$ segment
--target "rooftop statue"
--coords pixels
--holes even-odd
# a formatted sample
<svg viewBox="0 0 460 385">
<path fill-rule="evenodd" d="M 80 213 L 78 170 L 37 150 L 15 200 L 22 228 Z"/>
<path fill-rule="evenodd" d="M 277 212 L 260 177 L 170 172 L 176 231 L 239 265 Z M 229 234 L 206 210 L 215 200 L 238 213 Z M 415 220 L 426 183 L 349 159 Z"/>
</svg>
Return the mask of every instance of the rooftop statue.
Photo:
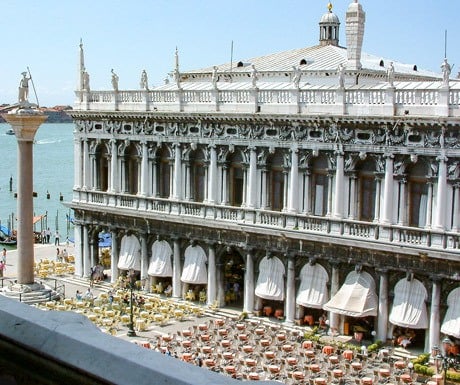
<svg viewBox="0 0 460 385">
<path fill-rule="evenodd" d="M 83 90 L 87 91 L 88 93 L 90 90 L 90 77 L 88 72 L 84 68 L 83 75 Z"/>
<path fill-rule="evenodd" d="M 144 69 L 141 74 L 140 87 L 140 88 L 148 91 L 149 90 L 148 83 L 148 76 L 146 70 Z"/>
<path fill-rule="evenodd" d="M 115 73 L 113 69 L 111 69 L 112 77 L 111 81 L 112 83 L 113 89 L 116 91 L 118 91 L 118 86 L 119 78 L 117 74 Z"/>
<path fill-rule="evenodd" d="M 21 103 L 28 102 L 29 88 L 28 82 L 31 80 L 31 77 L 27 77 L 27 72 L 22 72 L 22 76 L 23 76 L 20 80 L 19 87 L 18 102 Z"/>
<path fill-rule="evenodd" d="M 345 67 L 342 63 L 340 64 L 339 64 L 337 72 L 338 74 L 338 80 L 339 86 L 340 88 L 344 88 L 345 84 Z"/>
<path fill-rule="evenodd" d="M 218 75 L 217 73 L 218 67 L 216 66 L 213 67 L 212 77 L 213 78 L 211 78 L 214 89 L 217 89 Z"/>
<path fill-rule="evenodd" d="M 252 85 L 255 89 L 257 87 L 258 73 L 258 71 L 256 69 L 254 64 L 252 64 L 252 70 L 251 75 L 252 81 Z"/>
<path fill-rule="evenodd" d="M 448 85 L 451 72 L 451 67 L 447 60 L 447 58 L 445 58 L 441 66 L 442 71 L 443 75 L 443 83 L 444 85 Z"/>
<path fill-rule="evenodd" d="M 292 80 L 296 88 L 299 88 L 299 84 L 301 79 L 302 74 L 300 68 L 297 66 L 293 66 L 293 75 L 294 73 Z"/>
<path fill-rule="evenodd" d="M 390 87 L 394 87 L 394 67 L 393 62 L 390 62 L 390 63 L 387 69 L 387 80 L 390 86 Z"/>
</svg>

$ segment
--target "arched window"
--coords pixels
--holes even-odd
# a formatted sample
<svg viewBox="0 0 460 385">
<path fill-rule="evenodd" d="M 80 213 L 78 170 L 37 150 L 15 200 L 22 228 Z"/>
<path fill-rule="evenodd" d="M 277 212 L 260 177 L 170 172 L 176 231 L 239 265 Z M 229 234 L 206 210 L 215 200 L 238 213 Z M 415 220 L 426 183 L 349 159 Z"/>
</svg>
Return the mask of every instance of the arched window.
<svg viewBox="0 0 460 385">
<path fill-rule="evenodd" d="M 202 150 L 200 149 L 191 152 L 189 159 L 190 163 L 190 180 L 191 184 L 190 188 L 191 198 L 196 202 L 203 202 L 205 198 L 206 171 L 205 164 L 205 158 Z"/>
<path fill-rule="evenodd" d="M 244 171 L 243 164 L 243 158 L 240 151 L 235 151 L 229 159 L 229 170 L 228 174 L 229 182 L 229 204 L 232 206 L 240 206 L 243 202 Z"/>
<path fill-rule="evenodd" d="M 358 203 L 357 207 L 358 211 L 358 220 L 372 222 L 375 217 L 376 187 L 375 176 L 375 160 L 369 158 L 364 161 L 360 161 L 356 166 L 358 195 L 357 194 Z"/>
<path fill-rule="evenodd" d="M 426 223 L 428 196 L 428 187 L 427 178 L 428 170 L 427 166 L 424 162 L 419 160 L 418 162 L 407 169 L 408 181 L 408 225 L 414 227 L 424 227 Z"/>
<path fill-rule="evenodd" d="M 108 191 L 108 153 L 107 148 L 104 144 L 100 144 L 96 149 L 95 155 L 96 167 L 96 189 L 102 191 Z"/>
<path fill-rule="evenodd" d="M 171 175 L 170 156 L 169 150 L 164 145 L 158 153 L 157 164 L 157 187 L 158 185 L 157 192 L 158 196 L 162 198 L 169 198 L 170 194 L 170 179 Z"/>
<path fill-rule="evenodd" d="M 285 186 L 284 179 L 284 165 L 283 156 L 282 152 L 277 150 L 274 154 L 270 155 L 267 159 L 267 167 L 268 175 L 267 173 L 268 193 L 268 204 L 271 210 L 277 211 L 281 211 L 284 207 L 284 190 Z"/>
<path fill-rule="evenodd" d="M 325 156 L 320 156 L 316 158 L 315 157 L 312 163 L 311 186 L 311 193 L 312 211 L 313 215 L 324 216 L 327 214 L 327 210 L 328 190 L 328 162 Z"/>
<path fill-rule="evenodd" d="M 138 167 L 139 157 L 136 148 L 134 144 L 130 144 L 125 150 L 124 157 L 124 184 L 126 193 L 134 195 L 138 193 L 138 181 L 139 179 L 138 174 L 139 170 Z"/>
</svg>

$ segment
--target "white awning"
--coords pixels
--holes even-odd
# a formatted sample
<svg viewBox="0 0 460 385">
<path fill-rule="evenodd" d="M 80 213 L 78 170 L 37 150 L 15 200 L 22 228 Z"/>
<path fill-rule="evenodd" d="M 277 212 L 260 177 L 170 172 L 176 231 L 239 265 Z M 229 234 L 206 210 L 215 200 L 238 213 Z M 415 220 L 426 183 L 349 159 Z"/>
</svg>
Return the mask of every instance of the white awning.
<svg viewBox="0 0 460 385">
<path fill-rule="evenodd" d="M 122 239 L 121 243 L 119 259 L 117 267 L 122 270 L 129 270 L 131 269 L 139 271 L 141 268 L 141 246 L 139 241 L 135 235 L 125 235 Z"/>
<path fill-rule="evenodd" d="M 207 258 L 206 254 L 202 247 L 198 245 L 195 246 L 189 245 L 185 251 L 185 259 L 182 273 L 181 277 L 181 281 L 186 283 L 201 284 L 207 284 L 207 270 L 206 266 Z"/>
<path fill-rule="evenodd" d="M 369 273 L 363 271 L 361 272 L 352 271 L 348 274 L 344 283 L 337 293 L 323 307 L 325 310 L 340 314 L 356 317 L 376 316 L 378 303 L 376 294 L 375 293 L 375 283 L 372 277 Z"/>
<path fill-rule="evenodd" d="M 148 271 L 148 275 L 152 276 L 163 277 L 168 277 L 172 276 L 172 272 L 171 257 L 173 254 L 172 250 L 168 242 L 164 240 L 156 240 L 153 244 L 151 250 L 151 257 L 149 266 Z"/>
<path fill-rule="evenodd" d="M 301 281 L 296 300 L 296 304 L 307 307 L 321 309 L 324 304 L 329 300 L 327 285 L 329 278 L 325 268 L 319 264 L 312 265 L 310 264 L 305 264 L 300 271 L 300 277 Z"/>
<path fill-rule="evenodd" d="M 276 257 L 269 257 L 265 256 L 261 261 L 259 265 L 259 273 L 255 291 L 255 293 L 258 297 L 270 300 L 284 301 L 284 281 L 285 269 L 284 265 L 280 259 Z"/>
<path fill-rule="evenodd" d="M 406 277 L 397 283 L 394 288 L 394 295 L 393 306 L 389 318 L 390 322 L 395 325 L 416 329 L 426 329 L 428 326 L 427 311 L 425 302 L 427 298 L 427 292 L 423 284 L 419 280 L 415 279 L 408 280 Z"/>
<path fill-rule="evenodd" d="M 450 292 L 447 298 L 448 309 L 444 318 L 443 323 L 441 327 L 441 332 L 447 335 L 460 339 L 460 286 Z"/>
</svg>

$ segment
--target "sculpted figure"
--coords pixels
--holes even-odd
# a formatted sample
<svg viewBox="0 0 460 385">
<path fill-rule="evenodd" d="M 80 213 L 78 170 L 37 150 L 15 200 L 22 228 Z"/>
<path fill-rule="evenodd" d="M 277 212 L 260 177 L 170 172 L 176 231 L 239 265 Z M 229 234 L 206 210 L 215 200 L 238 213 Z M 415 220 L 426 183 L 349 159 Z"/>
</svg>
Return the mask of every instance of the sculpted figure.
<svg viewBox="0 0 460 385">
<path fill-rule="evenodd" d="M 344 88 L 345 80 L 345 73 L 344 75 L 345 70 L 345 66 L 341 63 L 342 64 L 339 64 L 337 72 L 338 74 L 338 78 L 339 86 L 340 88 Z"/>
<path fill-rule="evenodd" d="M 217 72 L 218 68 L 219 67 L 215 66 L 214 65 L 212 75 L 212 79 L 211 79 L 214 89 L 218 88 L 217 87 L 218 76 Z"/>
<path fill-rule="evenodd" d="M 258 71 L 256 69 L 254 63 L 252 66 L 251 79 L 252 77 L 252 85 L 255 89 L 257 85 L 256 85 L 258 78 Z"/>
<path fill-rule="evenodd" d="M 451 67 L 446 58 L 445 57 L 444 61 L 441 66 L 442 71 L 443 75 L 443 83 L 444 85 L 448 85 L 451 72 Z"/>
<path fill-rule="evenodd" d="M 140 87 L 142 89 L 149 90 L 148 85 L 148 76 L 146 70 L 144 69 L 141 74 Z"/>
<path fill-rule="evenodd" d="M 119 78 L 117 74 L 115 73 L 113 69 L 111 69 L 112 77 L 111 81 L 112 83 L 113 89 L 116 91 L 118 91 L 118 86 Z"/>
<path fill-rule="evenodd" d="M 299 88 L 299 84 L 301 79 L 301 71 L 299 67 L 293 66 L 293 74 L 294 72 L 293 78 L 292 80 L 296 88 Z"/>
<path fill-rule="evenodd" d="M 387 80 L 390 86 L 393 87 L 394 85 L 394 67 L 393 62 L 390 62 L 389 66 L 387 69 Z"/>
<path fill-rule="evenodd" d="M 28 96 L 29 90 L 28 81 L 32 78 L 27 77 L 27 72 L 22 72 L 22 77 L 19 84 L 19 92 L 18 99 L 19 103 L 28 101 Z"/>
<path fill-rule="evenodd" d="M 83 75 L 83 90 L 90 92 L 90 77 L 88 73 L 85 68 Z"/>
</svg>

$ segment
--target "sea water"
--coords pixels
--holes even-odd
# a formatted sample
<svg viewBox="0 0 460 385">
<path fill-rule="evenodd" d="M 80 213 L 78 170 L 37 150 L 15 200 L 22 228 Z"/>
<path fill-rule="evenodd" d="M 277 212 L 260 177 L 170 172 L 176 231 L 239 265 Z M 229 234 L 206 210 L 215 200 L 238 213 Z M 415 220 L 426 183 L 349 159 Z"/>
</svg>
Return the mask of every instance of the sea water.
<svg viewBox="0 0 460 385">
<path fill-rule="evenodd" d="M 73 218 L 73 213 L 63 203 L 72 201 L 72 189 L 74 184 L 73 133 L 74 125 L 70 123 L 63 124 L 59 123 L 44 123 L 39 128 L 36 134 L 33 149 L 33 191 L 38 195 L 33 198 L 35 216 L 46 215 L 43 219 L 35 224 L 35 231 L 49 228 L 53 236 L 56 229 L 59 229 L 61 243 L 68 237 L 73 238 L 73 227 L 67 218 Z M 18 147 L 15 135 L 7 135 L 6 133 L 11 127 L 8 123 L 0 124 L 0 157 L 1 161 L 0 184 L 0 217 L 1 225 L 11 228 L 17 229 L 16 215 L 17 211 L 17 200 L 14 196 L 18 187 L 17 169 Z M 12 182 L 12 191 L 10 191 L 10 178 Z"/>
</svg>

